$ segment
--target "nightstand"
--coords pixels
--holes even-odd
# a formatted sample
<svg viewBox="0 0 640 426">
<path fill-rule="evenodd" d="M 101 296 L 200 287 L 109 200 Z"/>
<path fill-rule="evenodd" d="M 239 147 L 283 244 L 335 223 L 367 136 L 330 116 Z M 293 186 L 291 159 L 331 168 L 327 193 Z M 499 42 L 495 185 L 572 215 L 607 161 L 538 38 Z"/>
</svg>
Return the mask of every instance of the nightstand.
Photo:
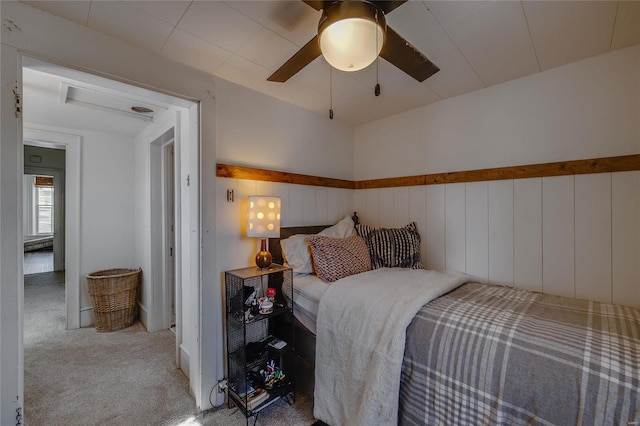
<svg viewBox="0 0 640 426">
<path fill-rule="evenodd" d="M 292 269 L 273 263 L 269 268 L 262 269 L 251 267 L 233 270 L 225 272 L 226 321 L 228 381 L 228 405 L 234 404 L 245 414 L 248 423 L 249 417 L 255 417 L 254 425 L 260 411 L 283 397 L 290 404 L 294 402 L 294 361 L 295 347 L 293 327 L 293 307 L 284 296 L 282 290 L 284 283 L 291 289 L 290 300 L 293 300 Z M 276 289 L 272 308 L 261 309 L 251 302 L 267 300 L 267 288 Z"/>
</svg>

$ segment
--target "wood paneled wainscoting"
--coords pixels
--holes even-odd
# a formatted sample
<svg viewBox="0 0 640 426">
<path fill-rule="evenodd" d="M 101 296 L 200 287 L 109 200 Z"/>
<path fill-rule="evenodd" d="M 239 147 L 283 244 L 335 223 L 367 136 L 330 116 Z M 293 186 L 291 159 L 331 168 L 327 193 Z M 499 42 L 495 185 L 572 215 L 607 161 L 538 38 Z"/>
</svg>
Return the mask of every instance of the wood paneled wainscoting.
<svg viewBox="0 0 640 426">
<path fill-rule="evenodd" d="M 483 282 L 510 285 L 547 293 L 634 306 L 640 306 L 640 173 L 640 155 L 626 156 L 419 176 L 351 182 L 352 186 L 341 186 L 341 207 L 357 211 L 361 221 L 376 226 L 399 227 L 416 220 L 422 237 L 422 257 L 429 269 L 462 271 Z M 304 185 L 320 187 L 328 191 L 327 179 L 303 175 L 285 174 L 293 187 Z M 233 166 L 218 165 L 218 176 L 233 177 Z M 253 169 L 252 179 L 262 181 L 260 169 Z M 296 204 L 296 196 L 287 191 L 290 203 Z M 306 223 L 293 221 L 287 225 L 312 224 L 307 219 Z M 263 178 L 269 182 L 276 171 Z M 352 197 L 345 201 L 344 190 Z"/>
</svg>

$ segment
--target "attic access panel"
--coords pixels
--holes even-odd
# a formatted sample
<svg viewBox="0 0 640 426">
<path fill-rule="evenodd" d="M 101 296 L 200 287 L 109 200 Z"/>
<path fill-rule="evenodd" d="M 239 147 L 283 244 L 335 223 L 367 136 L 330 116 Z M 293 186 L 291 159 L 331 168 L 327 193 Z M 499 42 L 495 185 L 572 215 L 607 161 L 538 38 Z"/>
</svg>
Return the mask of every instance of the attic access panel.
<svg viewBox="0 0 640 426">
<path fill-rule="evenodd" d="M 70 104 L 125 116 L 145 121 L 152 122 L 158 116 L 168 110 L 166 106 L 144 100 L 128 98 L 98 90 L 62 82 L 60 104 Z"/>
</svg>

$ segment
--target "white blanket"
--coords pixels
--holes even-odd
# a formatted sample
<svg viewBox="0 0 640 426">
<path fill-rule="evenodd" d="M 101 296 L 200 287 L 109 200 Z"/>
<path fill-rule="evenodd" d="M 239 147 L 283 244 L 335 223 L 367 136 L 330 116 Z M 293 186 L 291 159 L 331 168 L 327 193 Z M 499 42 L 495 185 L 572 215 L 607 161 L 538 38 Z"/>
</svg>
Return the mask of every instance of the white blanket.
<svg viewBox="0 0 640 426">
<path fill-rule="evenodd" d="M 332 426 L 347 425 L 397 425 L 401 369 L 403 358 L 407 327 L 423 305 L 468 281 L 468 277 L 461 275 L 452 275 L 430 270 L 392 269 L 384 268 L 370 271 L 344 278 L 332 284 L 322 297 L 318 312 L 314 404 L 314 416 Z"/>
</svg>

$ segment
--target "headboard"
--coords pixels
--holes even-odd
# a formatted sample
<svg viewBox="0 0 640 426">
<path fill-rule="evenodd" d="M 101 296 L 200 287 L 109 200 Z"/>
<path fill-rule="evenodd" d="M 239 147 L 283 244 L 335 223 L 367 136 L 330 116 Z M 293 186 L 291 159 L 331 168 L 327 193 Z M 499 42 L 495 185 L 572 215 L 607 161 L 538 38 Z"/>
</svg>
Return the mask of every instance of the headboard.
<svg viewBox="0 0 640 426">
<path fill-rule="evenodd" d="M 293 235 L 300 234 L 316 234 L 333 225 L 317 225 L 313 226 L 304 226 L 281 228 L 279 238 L 269 238 L 269 250 L 272 255 L 273 263 L 279 264 L 283 264 L 284 260 L 280 243 L 280 239 L 285 239 Z M 359 219 L 355 211 L 352 216 L 355 225 L 359 223 Z"/>
</svg>

